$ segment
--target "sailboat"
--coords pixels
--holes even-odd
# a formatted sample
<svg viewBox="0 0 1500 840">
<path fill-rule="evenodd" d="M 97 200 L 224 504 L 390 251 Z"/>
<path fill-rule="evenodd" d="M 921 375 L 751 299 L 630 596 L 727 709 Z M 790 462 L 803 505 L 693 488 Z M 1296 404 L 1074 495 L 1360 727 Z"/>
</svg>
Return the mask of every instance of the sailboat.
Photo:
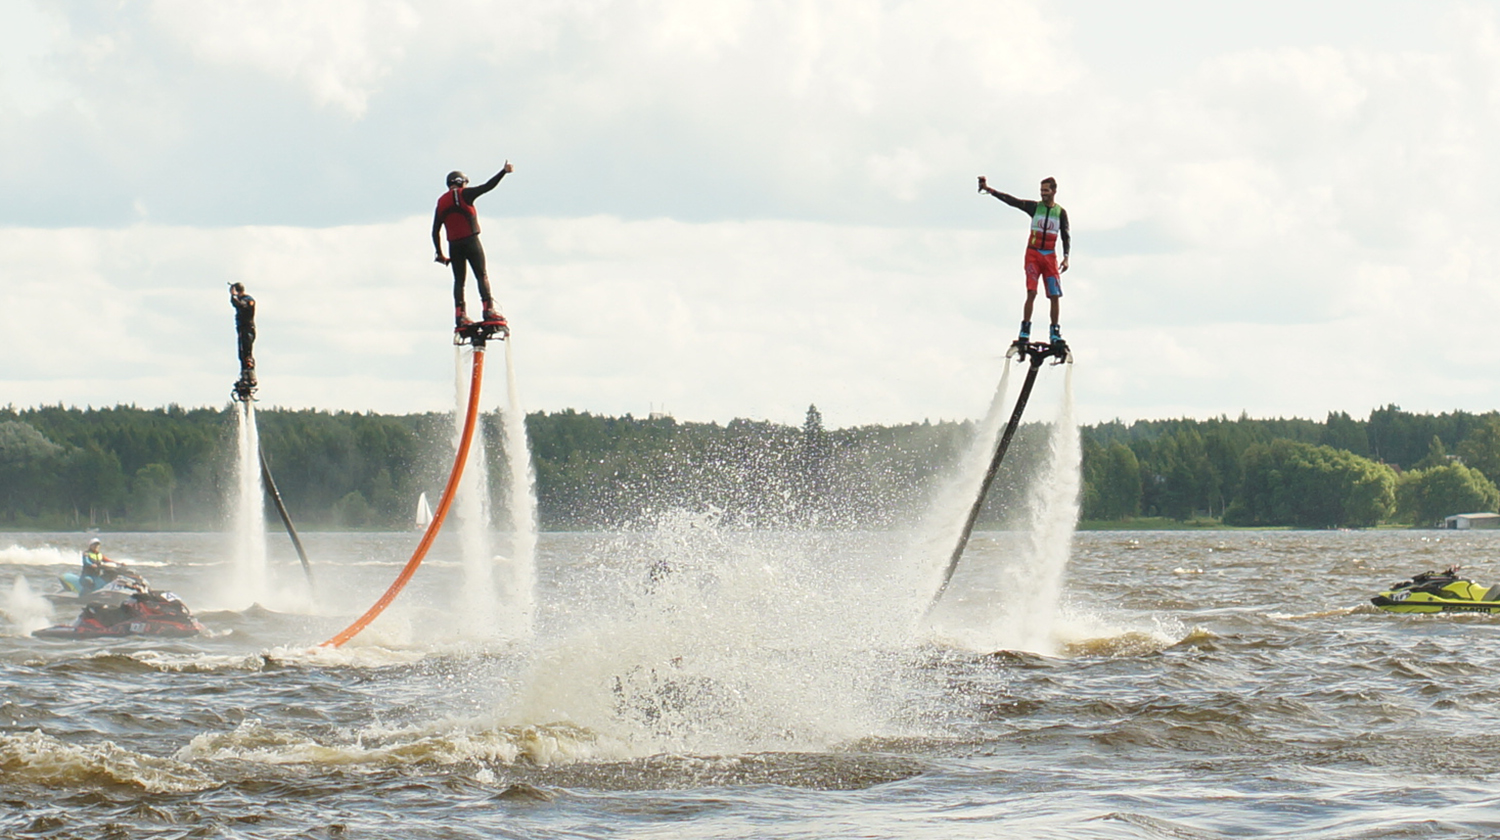
<svg viewBox="0 0 1500 840">
<path fill-rule="evenodd" d="M 426 493 L 422 491 L 417 501 L 415 516 L 414 529 L 419 530 L 423 530 L 428 526 L 432 519 L 432 511 Z"/>
</svg>

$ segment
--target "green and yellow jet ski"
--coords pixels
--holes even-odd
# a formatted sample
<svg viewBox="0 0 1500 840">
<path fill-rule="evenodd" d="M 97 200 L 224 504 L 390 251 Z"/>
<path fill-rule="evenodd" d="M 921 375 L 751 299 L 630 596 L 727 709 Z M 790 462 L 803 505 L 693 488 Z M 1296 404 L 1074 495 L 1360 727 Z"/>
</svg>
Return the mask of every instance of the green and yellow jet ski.
<svg viewBox="0 0 1500 840">
<path fill-rule="evenodd" d="M 1400 613 L 1438 613 L 1442 612 L 1485 613 L 1500 613 L 1500 585 L 1488 587 L 1458 576 L 1459 566 L 1453 566 L 1441 572 L 1430 571 L 1419 574 L 1409 580 L 1396 583 L 1370 600 L 1375 606 L 1388 611 Z"/>
</svg>

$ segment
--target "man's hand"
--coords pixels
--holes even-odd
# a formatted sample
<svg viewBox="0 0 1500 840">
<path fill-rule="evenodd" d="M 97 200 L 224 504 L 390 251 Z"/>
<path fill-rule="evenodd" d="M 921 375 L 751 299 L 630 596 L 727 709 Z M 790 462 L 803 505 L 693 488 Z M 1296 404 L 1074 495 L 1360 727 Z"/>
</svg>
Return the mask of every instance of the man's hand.
<svg viewBox="0 0 1500 840">
<path fill-rule="evenodd" d="M 1059 267 L 1059 273 L 1067 272 L 1069 263 L 1068 256 L 1065 255 Z"/>
<path fill-rule="evenodd" d="M 507 174 L 513 172 L 513 167 L 511 163 L 507 160 L 504 165 L 502 172 Z"/>
<path fill-rule="evenodd" d="M 987 191 L 987 184 L 986 177 L 981 175 L 982 176 L 978 176 L 978 192 L 982 193 Z"/>
<path fill-rule="evenodd" d="M 435 256 L 435 261 L 444 265 L 449 265 L 451 262 L 451 260 L 443 255 L 440 251 Z"/>
</svg>

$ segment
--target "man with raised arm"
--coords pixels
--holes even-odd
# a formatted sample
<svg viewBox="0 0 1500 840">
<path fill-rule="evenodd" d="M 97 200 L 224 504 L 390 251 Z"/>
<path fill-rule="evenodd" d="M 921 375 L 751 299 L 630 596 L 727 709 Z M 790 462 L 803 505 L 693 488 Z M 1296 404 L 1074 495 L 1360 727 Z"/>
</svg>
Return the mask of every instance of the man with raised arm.
<svg viewBox="0 0 1500 840">
<path fill-rule="evenodd" d="M 1032 315 L 1039 279 L 1043 282 L 1050 305 L 1051 324 L 1049 343 L 1062 344 L 1059 325 L 1059 304 L 1062 293 L 1059 275 L 1068 269 L 1070 238 L 1067 212 L 1054 201 L 1058 183 L 1050 176 L 1040 182 L 1040 201 L 1020 199 L 988 187 L 985 176 L 978 176 L 978 190 L 1031 215 L 1032 222 L 1024 262 L 1027 293 L 1017 345 L 1029 343 Z M 1062 246 L 1062 259 L 1059 266 L 1056 255 L 1056 245 L 1059 239 Z"/>
<path fill-rule="evenodd" d="M 253 388 L 256 384 L 255 364 L 253 356 L 253 346 L 256 338 L 255 315 L 255 300 L 247 293 L 243 283 L 236 282 L 229 285 L 230 301 L 235 311 L 239 361 L 241 370 L 240 385 Z"/>
<path fill-rule="evenodd" d="M 446 180 L 447 190 L 438 200 L 432 228 L 432 238 L 436 253 L 435 261 L 451 266 L 454 277 L 455 326 L 460 329 L 472 323 L 467 317 L 465 304 L 466 266 L 473 268 L 483 305 L 482 322 L 505 325 L 505 319 L 495 310 L 487 274 L 484 251 L 479 240 L 480 229 L 473 201 L 494 188 L 505 175 L 514 170 L 508 160 L 502 169 L 488 181 L 476 187 L 468 187 L 468 178 L 460 170 L 449 173 Z M 449 245 L 449 257 L 444 256 L 438 231 L 445 228 Z"/>
</svg>

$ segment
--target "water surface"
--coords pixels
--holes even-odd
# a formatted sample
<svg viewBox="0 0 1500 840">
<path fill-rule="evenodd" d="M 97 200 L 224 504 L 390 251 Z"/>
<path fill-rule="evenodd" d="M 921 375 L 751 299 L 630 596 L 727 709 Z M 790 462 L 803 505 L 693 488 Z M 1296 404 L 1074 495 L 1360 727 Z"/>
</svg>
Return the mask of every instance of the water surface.
<svg viewBox="0 0 1500 840">
<path fill-rule="evenodd" d="M 316 647 L 383 591 L 417 540 L 414 534 L 308 534 L 319 591 L 310 597 L 291 549 L 272 538 L 273 597 L 258 606 L 235 602 L 225 537 L 209 534 L 104 534 L 109 555 L 135 562 L 155 586 L 179 592 L 211 632 L 193 640 L 38 641 L 25 634 L 44 619 L 27 611 L 58 573 L 73 568 L 83 534 L 12 534 L 0 538 L 0 714 L 0 837 L 394 837 L 950 838 L 1489 837 L 1500 834 L 1500 788 L 1492 742 L 1500 717 L 1500 618 L 1388 615 L 1366 605 L 1373 592 L 1414 572 L 1461 563 L 1481 582 L 1500 581 L 1500 534 L 1417 532 L 1086 532 L 1075 535 L 1049 653 L 1005 651 L 1007 567 L 1024 535 L 977 533 L 945 606 L 924 623 L 890 534 L 742 533 L 688 521 L 650 534 L 544 534 L 538 547 L 536 624 L 531 634 L 507 637 L 459 609 L 465 576 L 456 545 L 443 541 L 391 612 L 341 651 Z"/>
</svg>

